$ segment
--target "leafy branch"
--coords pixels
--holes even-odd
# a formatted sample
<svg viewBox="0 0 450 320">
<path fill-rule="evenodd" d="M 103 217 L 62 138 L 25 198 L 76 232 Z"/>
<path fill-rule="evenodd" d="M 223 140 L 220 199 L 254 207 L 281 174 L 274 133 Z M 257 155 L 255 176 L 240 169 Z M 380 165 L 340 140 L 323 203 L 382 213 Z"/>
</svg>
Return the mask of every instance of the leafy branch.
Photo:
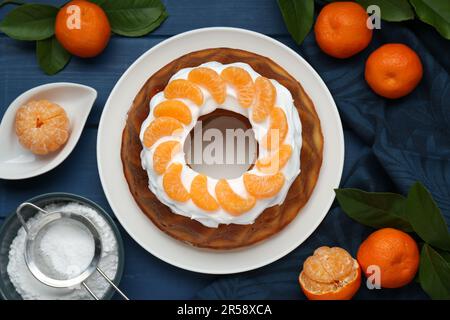
<svg viewBox="0 0 450 320">
<path fill-rule="evenodd" d="M 355 0 L 365 8 L 371 5 L 377 5 L 380 9 L 381 19 L 386 21 L 397 22 L 411 20 L 416 16 L 419 20 L 432 26 L 446 39 L 450 39 L 450 1 L 446 0 Z M 277 0 L 282 15 L 287 28 L 289 32 L 297 44 L 301 44 L 311 29 L 313 24 L 314 0 Z M 327 2 L 334 2 L 337 0 L 330 0 Z"/>
<path fill-rule="evenodd" d="M 383 228 L 387 227 L 396 228 L 408 232 L 415 232 L 424 242 L 421 252 L 419 275 L 418 279 L 425 292 L 434 299 L 450 299 L 450 233 L 440 210 L 429 192 L 420 182 L 416 182 L 410 189 L 406 197 L 392 193 L 367 192 L 357 189 L 335 189 L 336 197 L 343 211 L 351 218 L 360 223 L 373 228 Z"/>
<path fill-rule="evenodd" d="M 59 43 L 55 37 L 55 22 L 57 14 L 60 9 L 54 6 L 41 4 L 24 4 L 20 1 L 10 0 L 0 2 L 0 7 L 9 4 L 15 4 L 19 6 L 8 13 L 0 23 L 0 31 L 14 39 L 24 41 L 36 41 L 36 50 L 37 60 L 42 70 L 47 74 L 52 75 L 57 73 L 63 69 L 70 60 L 71 56 Z M 143 36 L 151 32 L 161 25 L 168 15 L 164 6 L 160 0 L 90 0 L 103 8 L 108 18 L 113 32 L 119 35 L 130 37 L 136 37 Z"/>
</svg>

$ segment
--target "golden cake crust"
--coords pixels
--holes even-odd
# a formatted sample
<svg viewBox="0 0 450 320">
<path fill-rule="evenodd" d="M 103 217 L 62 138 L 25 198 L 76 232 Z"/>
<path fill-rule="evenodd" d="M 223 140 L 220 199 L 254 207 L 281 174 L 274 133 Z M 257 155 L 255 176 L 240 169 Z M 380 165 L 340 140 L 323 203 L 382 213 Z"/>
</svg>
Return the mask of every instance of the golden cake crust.
<svg viewBox="0 0 450 320">
<path fill-rule="evenodd" d="M 188 244 L 200 247 L 214 249 L 232 249 L 250 245 L 263 240 L 277 233 L 293 220 L 308 200 L 316 184 L 322 163 L 323 145 L 323 139 L 320 122 L 313 104 L 299 83 L 283 69 L 269 58 L 246 51 L 228 48 L 213 48 L 194 52 L 185 55 L 171 62 L 150 77 L 136 96 L 131 107 L 123 133 L 121 155 L 125 176 L 132 194 L 141 209 L 157 227 L 169 235 Z M 194 220 L 171 212 L 169 208 L 160 202 L 156 196 L 149 190 L 147 172 L 142 169 L 140 155 L 142 147 L 139 135 L 142 123 L 147 118 L 149 110 L 149 102 L 154 95 L 164 89 L 172 75 L 181 69 L 189 67 L 194 67 L 210 61 L 217 61 L 223 64 L 241 62 L 249 64 L 256 72 L 270 79 L 274 79 L 287 88 L 291 92 L 302 123 L 301 173 L 292 185 L 283 204 L 266 209 L 252 225 L 221 225 L 217 228 L 209 228 Z"/>
</svg>

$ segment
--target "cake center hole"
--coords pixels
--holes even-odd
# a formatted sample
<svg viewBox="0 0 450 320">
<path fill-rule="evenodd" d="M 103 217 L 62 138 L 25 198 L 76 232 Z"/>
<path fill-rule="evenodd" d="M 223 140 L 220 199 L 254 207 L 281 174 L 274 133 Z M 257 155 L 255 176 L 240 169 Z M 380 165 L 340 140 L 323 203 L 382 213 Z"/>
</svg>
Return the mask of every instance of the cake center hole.
<svg viewBox="0 0 450 320">
<path fill-rule="evenodd" d="M 191 131 L 184 145 L 184 150 L 187 164 L 195 171 L 213 178 L 220 179 L 231 179 L 239 177 L 251 168 L 256 160 L 257 156 L 257 149 L 258 145 L 248 119 L 241 115 L 227 110 L 218 109 L 210 114 L 200 117 L 194 128 Z"/>
</svg>

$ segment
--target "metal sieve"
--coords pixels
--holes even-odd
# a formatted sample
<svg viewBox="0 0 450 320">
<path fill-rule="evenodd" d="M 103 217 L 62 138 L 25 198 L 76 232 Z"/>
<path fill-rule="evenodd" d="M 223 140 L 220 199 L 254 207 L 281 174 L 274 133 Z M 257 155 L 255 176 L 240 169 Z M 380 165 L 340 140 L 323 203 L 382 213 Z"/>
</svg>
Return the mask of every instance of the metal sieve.
<svg viewBox="0 0 450 320">
<path fill-rule="evenodd" d="M 34 277 L 45 285 L 57 288 L 65 288 L 81 284 L 95 300 L 99 300 L 98 296 L 89 288 L 85 281 L 94 273 L 98 272 L 124 299 L 129 300 L 128 298 L 98 266 L 102 252 L 102 244 L 100 236 L 94 224 L 87 218 L 80 214 L 67 212 L 49 212 L 31 203 L 24 202 L 15 210 L 19 220 L 27 234 L 25 242 L 25 261 L 28 268 Z M 50 228 L 54 227 L 58 223 L 69 223 L 75 225 L 91 236 L 94 246 L 94 251 L 92 259 L 89 264 L 85 268 L 69 278 L 64 278 L 50 273 L 44 261 L 37 251 L 38 244 L 43 235 Z M 21 213 L 22 209 L 27 206 L 31 207 L 45 214 L 42 218 L 29 226 L 28 227 Z"/>
</svg>

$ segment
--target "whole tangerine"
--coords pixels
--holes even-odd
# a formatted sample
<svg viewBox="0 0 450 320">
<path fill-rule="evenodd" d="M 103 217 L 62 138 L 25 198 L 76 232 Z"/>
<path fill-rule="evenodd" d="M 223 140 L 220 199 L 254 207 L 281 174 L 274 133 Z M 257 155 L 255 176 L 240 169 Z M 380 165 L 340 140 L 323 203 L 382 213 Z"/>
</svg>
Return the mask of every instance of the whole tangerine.
<svg viewBox="0 0 450 320">
<path fill-rule="evenodd" d="M 357 255 L 357 259 L 362 269 L 366 276 L 371 276 L 368 272 L 370 266 L 378 267 L 380 271 L 380 285 L 384 288 L 397 288 L 405 285 L 412 281 L 418 269 L 419 263 L 419 252 L 418 247 L 413 238 L 403 231 L 391 228 L 383 228 L 371 234 L 360 246 Z"/>
<path fill-rule="evenodd" d="M 350 254 L 344 249 L 337 247 L 331 247 L 324 246 L 315 250 L 312 256 L 308 257 L 303 264 L 303 269 L 299 276 L 299 282 L 302 290 L 309 300 L 350 300 L 360 288 L 361 280 L 361 273 L 359 265 L 356 259 L 352 258 Z"/>
<path fill-rule="evenodd" d="M 378 94 L 384 97 L 392 99 L 400 98 L 412 92 L 421 80 L 423 73 L 423 69 L 421 61 L 417 54 L 410 48 L 403 44 L 395 43 L 385 44 L 370 54 L 366 62 L 365 71 L 365 78 L 369 86 Z"/>
<path fill-rule="evenodd" d="M 372 38 L 372 29 L 367 27 L 367 23 L 369 16 L 362 6 L 354 2 L 334 2 L 323 7 L 318 16 L 314 28 L 316 41 L 322 51 L 331 56 L 337 58 L 347 58 L 360 52 L 368 46 Z"/>
<path fill-rule="evenodd" d="M 84 58 L 93 57 L 101 53 L 105 48 L 109 41 L 111 33 L 111 29 L 108 18 L 102 8 L 91 2 L 83 0 L 74 0 L 69 2 L 60 9 L 56 17 L 55 30 L 56 38 L 67 51 L 76 56 Z"/>
</svg>

